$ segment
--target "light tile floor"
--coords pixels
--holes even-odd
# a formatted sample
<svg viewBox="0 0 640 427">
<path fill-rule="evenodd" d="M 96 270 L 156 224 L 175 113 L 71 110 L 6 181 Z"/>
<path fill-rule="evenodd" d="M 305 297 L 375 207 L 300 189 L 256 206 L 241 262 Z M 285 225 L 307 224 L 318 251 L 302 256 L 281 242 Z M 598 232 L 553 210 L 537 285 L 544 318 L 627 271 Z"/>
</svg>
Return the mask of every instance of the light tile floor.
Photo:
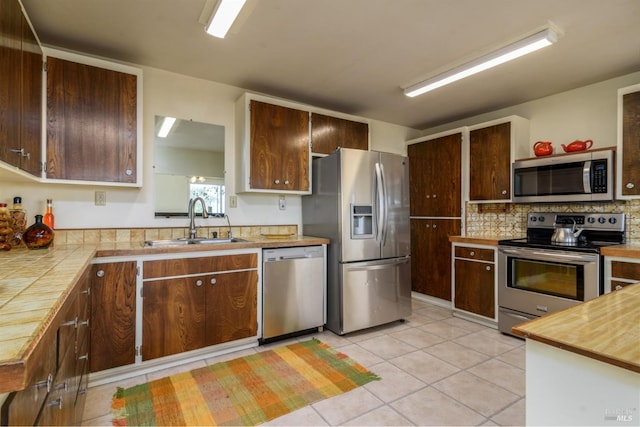
<svg viewBox="0 0 640 427">
<path fill-rule="evenodd" d="M 524 341 L 504 335 L 493 329 L 452 316 L 451 311 L 431 304 L 413 300 L 413 316 L 404 321 L 350 334 L 342 337 L 327 331 L 313 335 L 356 360 L 380 376 L 382 380 L 369 383 L 350 392 L 318 402 L 267 423 L 276 426 L 285 425 L 308 426 L 333 425 L 394 425 L 525 425 L 525 366 Z M 92 388 L 88 392 L 82 425 L 111 425 L 110 400 L 117 386 L 126 387 L 165 376 L 285 344 L 287 340 L 219 357 Z M 311 336 L 303 336 L 296 340 L 306 340 Z"/>
</svg>

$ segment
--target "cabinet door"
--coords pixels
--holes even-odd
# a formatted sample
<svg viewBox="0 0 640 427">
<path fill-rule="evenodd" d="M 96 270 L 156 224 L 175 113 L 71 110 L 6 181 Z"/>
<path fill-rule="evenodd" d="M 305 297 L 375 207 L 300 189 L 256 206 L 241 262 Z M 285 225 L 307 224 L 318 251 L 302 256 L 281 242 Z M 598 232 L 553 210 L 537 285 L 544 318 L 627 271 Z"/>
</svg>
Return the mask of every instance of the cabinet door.
<svg viewBox="0 0 640 427">
<path fill-rule="evenodd" d="M 460 233 L 460 220 L 429 220 L 411 219 L 412 269 L 412 290 L 445 300 L 451 300 L 451 247 L 448 239 L 450 235 L 456 235 Z"/>
<path fill-rule="evenodd" d="M 42 151 L 42 79 L 43 67 L 42 52 L 32 31 L 25 18 L 23 16 L 22 33 L 22 88 L 21 117 L 21 135 L 20 140 L 23 153 L 20 157 L 21 161 L 20 168 L 34 175 L 39 176 L 41 171 Z"/>
<path fill-rule="evenodd" d="M 213 275 L 207 278 L 206 285 L 206 322 L 205 345 L 212 345 L 257 335 L 257 271 L 251 271 L 222 273 Z"/>
<path fill-rule="evenodd" d="M 94 372 L 135 363 L 136 292 L 136 261 L 96 264 L 92 266 L 91 275 L 92 284 L 91 291 L 92 298 L 90 362 L 90 371 Z"/>
<path fill-rule="evenodd" d="M 250 183 L 251 189 L 262 189 L 292 191 L 309 191 L 309 159 L 310 151 L 309 128 L 309 113 L 304 111 L 260 102 L 252 99 L 250 107 Z"/>
<path fill-rule="evenodd" d="M 637 142 L 640 141 L 640 91 L 623 95 L 622 104 L 622 171 L 621 191 L 623 196 L 636 196 L 640 195 L 640 144 Z"/>
<path fill-rule="evenodd" d="M 142 357 L 143 361 L 205 347 L 205 321 L 206 317 L 205 284 L 206 280 L 205 276 L 187 278 L 160 280 L 145 282 L 143 289 L 143 319 L 142 342 Z"/>
<path fill-rule="evenodd" d="M 459 309 L 478 314 L 493 319 L 495 315 L 495 305 L 494 264 L 477 262 L 467 260 L 455 259 L 455 307 Z"/>
<path fill-rule="evenodd" d="M 48 57 L 47 65 L 47 178 L 128 183 L 135 183 L 137 179 L 136 161 L 137 129 L 137 79 L 135 75 L 109 70 L 52 57 Z"/>
<path fill-rule="evenodd" d="M 368 124 L 324 115 L 315 113 L 312 113 L 311 120 L 311 134 L 312 152 L 319 154 L 331 154 L 340 147 L 347 148 L 366 150 L 368 149 Z"/>
<path fill-rule="evenodd" d="M 469 186 L 470 200 L 510 200 L 511 152 L 511 122 L 504 123 L 470 131 L 470 172 L 470 182 Z"/>
<path fill-rule="evenodd" d="M 408 146 L 410 188 L 411 202 L 410 206 L 411 216 L 461 216 L 461 153 L 462 133 L 455 134 L 413 144 Z"/>
<path fill-rule="evenodd" d="M 20 167 L 20 155 L 12 150 L 17 150 L 21 148 L 20 142 L 21 114 L 21 69 L 22 53 L 21 36 L 22 14 L 18 0 L 7 0 L 2 2 L 2 7 L 0 15 L 0 150 L 0 160 L 15 166 Z"/>
</svg>

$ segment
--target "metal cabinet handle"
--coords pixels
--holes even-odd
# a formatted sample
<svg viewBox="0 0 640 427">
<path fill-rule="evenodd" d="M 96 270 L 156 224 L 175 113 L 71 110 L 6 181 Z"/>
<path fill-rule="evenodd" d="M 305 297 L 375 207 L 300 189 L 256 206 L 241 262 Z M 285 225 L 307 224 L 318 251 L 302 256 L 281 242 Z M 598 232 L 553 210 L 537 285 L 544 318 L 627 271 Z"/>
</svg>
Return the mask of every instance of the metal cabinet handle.
<svg viewBox="0 0 640 427">
<path fill-rule="evenodd" d="M 285 180 L 284 184 L 287 185 L 289 185 L 289 181 L 287 180 Z"/>
<path fill-rule="evenodd" d="M 66 391 L 68 390 L 68 386 L 67 381 L 66 381 L 61 384 L 59 384 L 53 387 L 52 390 L 53 391 L 62 390 Z"/>
<path fill-rule="evenodd" d="M 615 290 L 619 290 L 623 289 L 623 286 L 619 285 L 616 285 Z"/>
<path fill-rule="evenodd" d="M 626 184 L 626 188 L 629 189 L 630 189 L 634 188 L 634 184 L 629 182 L 629 183 Z"/>
<path fill-rule="evenodd" d="M 46 380 L 40 381 L 35 383 L 34 386 L 36 390 L 38 390 L 43 387 L 46 387 L 47 392 L 50 392 L 53 381 L 53 377 L 51 373 L 50 372 Z"/>
<path fill-rule="evenodd" d="M 280 182 L 279 178 L 278 180 L 277 178 L 274 182 L 275 184 L 279 184 Z"/>
<path fill-rule="evenodd" d="M 84 320 L 79 322 L 80 326 L 87 326 L 88 328 L 90 320 L 88 319 Z"/>
<path fill-rule="evenodd" d="M 432 226 L 433 229 L 437 228 L 437 226 L 438 225 L 434 224 Z"/>
<path fill-rule="evenodd" d="M 434 198 L 437 198 L 437 196 L 438 195 L 434 194 L 433 193 L 432 198 L 436 199 Z"/>
<path fill-rule="evenodd" d="M 23 157 L 30 159 L 30 153 L 25 153 L 23 148 L 19 149 L 10 149 L 11 152 L 19 154 Z"/>
<path fill-rule="evenodd" d="M 470 256 L 475 256 L 475 251 L 470 251 L 469 255 L 470 253 Z"/>
<path fill-rule="evenodd" d="M 425 197 L 427 199 L 431 198 L 430 197 L 430 195 L 426 194 Z"/>
<path fill-rule="evenodd" d="M 78 318 L 76 317 L 75 319 L 68 321 L 64 322 L 59 326 L 63 327 L 72 326 L 75 328 L 77 328 L 78 324 Z"/>
<path fill-rule="evenodd" d="M 217 283 L 217 282 L 216 278 L 211 278 L 210 283 L 213 285 Z"/>
<path fill-rule="evenodd" d="M 486 271 L 491 271 L 491 266 L 486 266 Z"/>
<path fill-rule="evenodd" d="M 100 278 L 104 277 L 105 275 L 105 274 L 104 270 L 99 270 L 96 272 L 96 276 Z"/>
<path fill-rule="evenodd" d="M 57 406 L 62 411 L 63 399 L 64 398 L 60 397 L 59 398 L 49 403 L 48 406 L 51 407 Z"/>
<path fill-rule="evenodd" d="M 78 360 L 88 360 L 89 358 L 89 357 L 88 353 L 85 354 L 78 357 Z"/>
<path fill-rule="evenodd" d="M 87 288 L 87 289 L 80 292 L 82 294 L 86 294 L 88 297 L 90 294 L 90 288 Z"/>
<path fill-rule="evenodd" d="M 199 287 L 202 286 L 203 282 L 202 280 L 197 280 L 195 284 Z"/>
<path fill-rule="evenodd" d="M 507 191 L 506 190 L 502 190 L 501 193 L 502 195 L 506 195 L 507 193 Z"/>
</svg>

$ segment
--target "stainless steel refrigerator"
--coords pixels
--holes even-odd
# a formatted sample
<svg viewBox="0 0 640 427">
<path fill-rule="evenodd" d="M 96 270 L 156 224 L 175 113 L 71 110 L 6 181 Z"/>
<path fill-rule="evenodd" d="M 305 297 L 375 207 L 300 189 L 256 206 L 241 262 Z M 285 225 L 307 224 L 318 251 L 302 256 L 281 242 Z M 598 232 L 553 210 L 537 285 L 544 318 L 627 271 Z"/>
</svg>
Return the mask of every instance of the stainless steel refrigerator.
<svg viewBox="0 0 640 427">
<path fill-rule="evenodd" d="M 411 314 L 411 283 L 408 158 L 395 154 L 342 148 L 328 156 L 314 159 L 312 174 L 312 195 L 302 197 L 303 233 L 308 235 L 330 238 L 327 254 L 327 328 L 340 335 L 405 318 Z"/>
</svg>

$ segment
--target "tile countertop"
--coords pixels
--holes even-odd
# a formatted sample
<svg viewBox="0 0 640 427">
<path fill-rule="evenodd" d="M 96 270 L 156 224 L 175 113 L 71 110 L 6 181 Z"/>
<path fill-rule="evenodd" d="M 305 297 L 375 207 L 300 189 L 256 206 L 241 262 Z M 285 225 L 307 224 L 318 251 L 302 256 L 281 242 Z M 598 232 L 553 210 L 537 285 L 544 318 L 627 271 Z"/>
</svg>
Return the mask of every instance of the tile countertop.
<svg viewBox="0 0 640 427">
<path fill-rule="evenodd" d="M 567 309 L 541 317 L 513 327 L 512 332 L 519 336 L 540 342 L 635 372 L 640 373 L 640 284 L 635 284 Z"/>
<path fill-rule="evenodd" d="M 238 236 L 246 242 L 237 242 L 206 244 L 200 244 L 177 246 L 158 246 L 154 247 L 144 246 L 143 242 L 109 243 L 100 243 L 97 247 L 96 257 L 119 256 L 129 256 L 170 253 L 183 252 L 191 252 L 221 250 L 252 248 L 271 248 L 330 244 L 329 239 L 299 235 L 290 235 L 276 238 L 262 237 L 246 237 Z"/>
<path fill-rule="evenodd" d="M 33 251 L 23 248 L 0 252 L 0 392 L 7 392 L 16 386 L 24 388 L 31 365 L 29 359 L 40 340 L 64 303 L 69 293 L 95 255 L 95 247 L 69 246 Z"/>
<path fill-rule="evenodd" d="M 8 251 L 0 251 L 0 393 L 21 389 L 9 385 L 21 383 L 24 388 L 30 368 L 29 358 L 75 284 L 94 257 L 117 256 L 130 256 L 201 251 L 210 251 L 249 248 L 269 248 L 329 244 L 329 239 L 292 235 L 279 238 L 256 237 L 246 238 L 247 242 L 161 247 L 144 247 L 142 243 L 103 243 L 95 245 L 62 245 L 43 250 L 29 250 L 25 248 L 19 248 Z"/>
</svg>

